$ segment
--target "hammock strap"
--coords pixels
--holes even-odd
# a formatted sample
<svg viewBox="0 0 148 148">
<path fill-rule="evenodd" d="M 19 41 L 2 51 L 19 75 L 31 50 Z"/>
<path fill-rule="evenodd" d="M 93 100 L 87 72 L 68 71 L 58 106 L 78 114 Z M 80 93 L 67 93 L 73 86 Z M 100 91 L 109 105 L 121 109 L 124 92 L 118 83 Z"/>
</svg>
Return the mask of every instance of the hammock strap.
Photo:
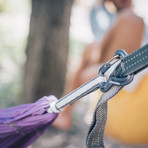
<svg viewBox="0 0 148 148">
<path fill-rule="evenodd" d="M 129 55 L 123 58 L 120 63 L 115 69 L 106 83 L 101 86 L 100 86 L 104 93 L 103 94 L 97 104 L 96 107 L 93 117 L 92 123 L 91 123 L 87 138 L 86 142 L 87 146 L 87 148 L 104 148 L 104 142 L 103 142 L 105 126 L 106 125 L 107 113 L 107 101 L 117 94 L 123 87 L 124 85 L 124 83 L 122 83 L 119 81 L 123 78 L 125 81 L 129 81 L 125 85 L 129 83 L 132 81 L 134 75 L 146 68 L 148 65 L 148 44 L 147 44 L 136 51 Z M 117 78 L 115 79 L 117 83 L 112 84 L 114 83 L 111 82 L 112 79 L 110 78 Z M 108 85 L 110 85 L 110 87 L 105 87 Z M 125 77 L 127 78 L 125 79 L 124 79 Z M 129 76 L 129 79 L 126 79 L 128 78 Z"/>
<path fill-rule="evenodd" d="M 134 52 L 122 59 L 122 61 L 115 71 L 114 70 L 114 75 L 117 77 L 122 77 L 126 76 L 130 74 L 134 74 L 134 75 L 146 68 L 148 65 L 148 44 L 146 44 L 146 45 L 140 48 Z"/>
</svg>

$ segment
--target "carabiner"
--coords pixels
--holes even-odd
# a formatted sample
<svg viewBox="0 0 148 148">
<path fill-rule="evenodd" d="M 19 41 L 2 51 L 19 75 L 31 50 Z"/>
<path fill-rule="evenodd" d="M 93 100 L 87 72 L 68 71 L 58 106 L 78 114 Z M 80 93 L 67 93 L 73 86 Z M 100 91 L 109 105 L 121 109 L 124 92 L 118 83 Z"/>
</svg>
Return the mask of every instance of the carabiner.
<svg viewBox="0 0 148 148">
<path fill-rule="evenodd" d="M 104 77 L 105 72 L 113 65 L 121 59 L 128 55 L 124 50 L 120 49 L 121 50 L 117 50 L 115 53 L 114 57 L 104 64 L 100 69 L 98 73 L 99 75 L 103 75 Z"/>
<path fill-rule="evenodd" d="M 119 78 L 116 77 L 111 74 L 109 77 L 109 80 L 108 78 L 107 82 L 102 83 L 100 87 L 100 90 L 103 92 L 107 92 L 113 85 L 124 86 L 130 83 L 133 79 L 134 75 L 129 75 L 125 77 Z M 117 50 L 115 53 L 114 57 L 103 65 L 100 69 L 99 71 L 99 75 L 104 76 L 105 72 L 113 65 L 120 60 L 121 60 L 128 55 L 124 50 Z"/>
</svg>

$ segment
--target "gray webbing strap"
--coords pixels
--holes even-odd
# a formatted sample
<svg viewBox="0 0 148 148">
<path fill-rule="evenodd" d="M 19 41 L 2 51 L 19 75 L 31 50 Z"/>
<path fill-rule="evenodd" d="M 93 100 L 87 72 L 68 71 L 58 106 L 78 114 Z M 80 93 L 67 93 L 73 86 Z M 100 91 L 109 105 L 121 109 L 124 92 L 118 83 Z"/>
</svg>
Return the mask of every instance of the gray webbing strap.
<svg viewBox="0 0 148 148">
<path fill-rule="evenodd" d="M 103 140 L 105 127 L 106 123 L 107 115 L 107 101 L 117 94 L 122 88 L 121 86 L 113 86 L 110 90 L 102 95 L 98 103 L 97 104 L 93 117 L 92 123 L 91 123 L 87 138 L 86 142 L 87 144 L 87 148 L 104 148 L 104 144 Z"/>
<path fill-rule="evenodd" d="M 107 101 L 110 99 L 119 92 L 122 88 L 121 86 L 113 86 L 110 90 L 104 93 L 101 97 L 96 107 L 93 118 L 88 134 L 86 142 L 87 146 L 87 148 L 104 148 L 104 145 L 103 140 L 105 127 L 107 116 Z M 118 66 L 113 73 L 113 76 L 119 77 L 121 78 L 130 74 L 136 74 L 142 70 L 147 67 L 148 63 L 148 44 L 147 44 L 136 51 L 122 59 L 120 64 Z"/>
<path fill-rule="evenodd" d="M 93 122 L 91 124 L 88 135 L 87 140 L 87 147 L 90 148 L 103 148 L 104 146 L 103 139 L 104 135 L 104 131 L 107 117 L 107 102 L 104 102 L 104 103 L 96 107 L 96 108 L 93 118 Z"/>
</svg>

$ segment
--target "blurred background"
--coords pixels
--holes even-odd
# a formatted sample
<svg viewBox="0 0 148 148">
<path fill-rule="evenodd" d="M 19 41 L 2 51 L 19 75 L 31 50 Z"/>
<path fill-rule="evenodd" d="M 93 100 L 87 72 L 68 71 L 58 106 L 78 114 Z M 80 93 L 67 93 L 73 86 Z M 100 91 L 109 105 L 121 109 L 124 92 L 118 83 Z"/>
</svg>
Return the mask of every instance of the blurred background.
<svg viewBox="0 0 148 148">
<path fill-rule="evenodd" d="M 73 72 L 80 63 L 83 51 L 85 46 L 95 40 L 95 35 L 92 31 L 90 21 L 90 13 L 92 7 L 96 1 L 94 0 L 75 0 L 77 1 L 69 0 L 20 0 L 0 0 L 0 108 L 8 107 L 28 102 L 32 102 L 45 95 L 53 94 L 58 97 L 59 97 L 63 94 L 67 71 Z M 83 100 L 77 105 L 77 109 L 74 113 L 74 128 L 68 132 L 62 132 L 51 129 L 51 131 L 47 131 L 32 147 L 68 148 L 85 147 L 85 139 L 88 129 L 88 125 L 82 118 L 82 122 L 79 121 L 84 115 L 88 102 L 87 100 Z M 144 18 L 145 21 L 148 25 L 148 0 L 135 0 L 133 1 L 136 13 Z M 106 139 L 107 147 L 115 147 L 126 147 L 125 145 L 121 146 L 118 142 L 113 146 L 111 146 L 109 139 Z M 136 147 L 135 145 L 130 147 Z"/>
</svg>

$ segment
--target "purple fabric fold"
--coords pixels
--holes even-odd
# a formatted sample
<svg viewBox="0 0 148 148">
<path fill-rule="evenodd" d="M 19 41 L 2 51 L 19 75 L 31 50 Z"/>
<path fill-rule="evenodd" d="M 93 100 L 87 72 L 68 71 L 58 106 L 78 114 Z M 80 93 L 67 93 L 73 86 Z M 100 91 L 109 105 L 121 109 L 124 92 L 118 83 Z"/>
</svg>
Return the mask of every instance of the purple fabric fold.
<svg viewBox="0 0 148 148">
<path fill-rule="evenodd" d="M 20 148 L 24 148 L 26 147 L 37 139 L 52 123 L 56 118 L 57 118 L 58 114 L 52 113 L 47 113 L 47 110 L 51 102 L 58 98 L 56 98 L 53 96 L 45 96 L 33 103 L 21 105 L 0 110 L 0 147 L 5 148 L 16 148 L 14 147 Z"/>
</svg>

